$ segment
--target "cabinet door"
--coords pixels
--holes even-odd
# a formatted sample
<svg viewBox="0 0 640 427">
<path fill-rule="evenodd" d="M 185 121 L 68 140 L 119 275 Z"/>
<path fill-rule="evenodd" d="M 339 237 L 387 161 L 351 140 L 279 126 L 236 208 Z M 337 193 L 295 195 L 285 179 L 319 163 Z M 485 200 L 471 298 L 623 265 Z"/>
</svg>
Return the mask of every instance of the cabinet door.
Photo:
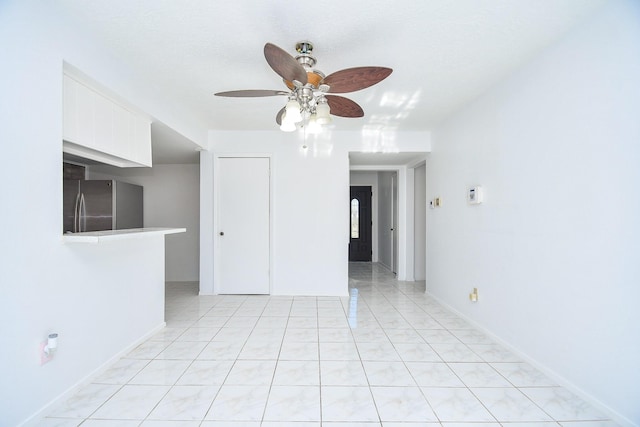
<svg viewBox="0 0 640 427">
<path fill-rule="evenodd" d="M 75 142 L 79 144 L 93 148 L 95 147 L 94 116 L 95 93 L 84 86 L 79 84 L 76 81 L 76 110 L 74 115 L 76 120 L 76 128 L 77 130 Z"/>
<path fill-rule="evenodd" d="M 95 96 L 94 92 L 70 77 L 64 75 L 63 88 L 63 139 L 68 141 L 86 146 L 94 146 L 94 101 Z"/>
<path fill-rule="evenodd" d="M 77 115 L 78 111 L 77 100 L 77 82 L 65 75 L 63 82 L 63 139 L 72 142 L 78 141 L 78 131 L 77 127 L 78 121 Z"/>
<path fill-rule="evenodd" d="M 94 92 L 93 94 L 94 108 L 94 144 L 92 148 L 108 154 L 119 156 L 122 154 L 114 137 L 114 104 L 106 98 Z"/>
</svg>

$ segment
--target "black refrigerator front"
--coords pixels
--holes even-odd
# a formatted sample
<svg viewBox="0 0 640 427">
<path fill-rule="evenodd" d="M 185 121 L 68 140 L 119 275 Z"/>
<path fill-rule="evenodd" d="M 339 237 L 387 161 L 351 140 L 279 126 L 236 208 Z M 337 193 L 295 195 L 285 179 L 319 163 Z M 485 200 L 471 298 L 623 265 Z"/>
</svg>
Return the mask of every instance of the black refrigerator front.
<svg viewBox="0 0 640 427">
<path fill-rule="evenodd" d="M 64 217 L 63 222 L 64 232 L 81 232 L 138 228 L 143 228 L 143 187 L 113 180 L 64 180 Z"/>
</svg>

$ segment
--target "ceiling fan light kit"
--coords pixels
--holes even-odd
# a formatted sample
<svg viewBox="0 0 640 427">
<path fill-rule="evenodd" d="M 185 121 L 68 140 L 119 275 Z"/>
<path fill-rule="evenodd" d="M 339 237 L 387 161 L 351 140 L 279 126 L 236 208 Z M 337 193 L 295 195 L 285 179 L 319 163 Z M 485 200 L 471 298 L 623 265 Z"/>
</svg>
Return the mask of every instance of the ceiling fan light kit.
<svg viewBox="0 0 640 427">
<path fill-rule="evenodd" d="M 235 97 L 289 96 L 286 105 L 276 114 L 276 121 L 282 131 L 289 132 L 295 131 L 299 127 L 318 127 L 332 123 L 331 115 L 350 118 L 363 117 L 365 112 L 357 103 L 345 97 L 328 94 L 353 92 L 376 84 L 390 75 L 393 69 L 382 67 L 359 67 L 342 70 L 326 76 L 320 71 L 313 68 L 318 61 L 312 56 L 313 46 L 308 40 L 296 43 L 296 51 L 300 54 L 294 58 L 282 49 L 270 43 L 265 44 L 264 53 L 267 62 L 274 71 L 282 77 L 289 91 L 267 90 L 240 90 L 215 93 L 216 96 Z"/>
</svg>

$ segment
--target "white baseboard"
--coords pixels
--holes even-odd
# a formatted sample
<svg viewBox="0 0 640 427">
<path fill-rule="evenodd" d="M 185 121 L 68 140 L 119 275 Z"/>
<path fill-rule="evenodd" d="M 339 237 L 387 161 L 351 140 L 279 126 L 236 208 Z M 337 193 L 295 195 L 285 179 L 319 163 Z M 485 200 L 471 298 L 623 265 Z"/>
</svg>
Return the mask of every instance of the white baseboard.
<svg viewBox="0 0 640 427">
<path fill-rule="evenodd" d="M 426 291 L 427 294 L 435 299 L 444 307 L 466 321 L 517 356 L 537 369 L 553 380 L 559 385 L 567 389 L 593 406 L 602 413 L 610 417 L 612 421 L 624 427 L 638 427 L 640 426 L 611 408 L 590 394 L 586 392 L 562 376 L 546 366 L 537 361 L 502 339 L 489 330 L 480 325 L 475 321 L 452 307 L 430 292 Z"/>
<path fill-rule="evenodd" d="M 151 330 L 128 346 L 116 354 L 103 364 L 86 376 L 77 382 L 68 389 L 48 403 L 44 405 L 41 409 L 19 424 L 17 427 L 35 427 L 39 425 L 41 420 L 53 410 L 55 406 L 71 397 L 80 389 L 89 384 L 96 378 L 112 366 L 112 365 L 165 327 L 167 323 L 163 322 Z"/>
</svg>

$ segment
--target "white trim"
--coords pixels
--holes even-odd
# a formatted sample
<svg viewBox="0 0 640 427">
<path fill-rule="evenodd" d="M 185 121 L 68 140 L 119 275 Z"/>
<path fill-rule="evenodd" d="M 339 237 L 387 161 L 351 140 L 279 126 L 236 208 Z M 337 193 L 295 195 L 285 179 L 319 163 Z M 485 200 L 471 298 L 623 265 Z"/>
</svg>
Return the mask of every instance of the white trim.
<svg viewBox="0 0 640 427">
<path fill-rule="evenodd" d="M 200 168 L 199 180 L 200 194 L 199 219 L 200 223 L 199 240 L 199 295 L 213 295 L 213 278 L 214 274 L 213 259 L 213 219 L 214 213 L 213 196 L 213 157 L 211 151 L 200 151 Z"/>
<path fill-rule="evenodd" d="M 274 234 L 274 208 L 275 204 L 274 197 L 274 172 L 275 168 L 274 156 L 270 153 L 229 153 L 213 153 L 213 213 L 212 234 L 213 259 L 212 294 L 219 294 L 220 290 L 220 285 L 219 274 L 220 268 L 216 268 L 220 263 L 218 242 L 216 230 L 218 230 L 219 202 L 218 198 L 219 190 L 219 182 L 218 169 L 219 159 L 226 158 L 265 158 L 269 160 L 269 261 L 269 295 L 273 294 L 274 261 L 275 257 Z"/>
<path fill-rule="evenodd" d="M 378 256 L 379 258 L 378 249 L 378 186 L 377 181 L 373 183 L 367 181 L 363 184 L 353 184 L 350 176 L 349 186 L 366 186 L 371 187 L 372 194 L 371 203 L 371 208 L 372 232 L 371 230 L 372 238 L 372 249 L 371 262 L 378 262 Z M 350 238 L 349 241 L 350 244 Z"/>
<path fill-rule="evenodd" d="M 425 153 L 425 156 L 421 158 L 415 160 L 405 165 L 407 168 L 414 169 L 426 164 L 426 159 L 427 157 Z"/>
<path fill-rule="evenodd" d="M 414 249 L 413 244 L 414 222 L 414 213 L 413 208 L 408 209 L 409 206 L 413 207 L 413 181 L 409 182 L 407 178 L 408 174 L 408 167 L 404 165 L 350 165 L 350 171 L 372 171 L 377 172 L 386 171 L 397 172 L 398 182 L 398 218 L 397 222 L 398 234 L 398 245 L 397 252 L 398 258 L 397 279 L 403 281 L 414 281 L 413 266 Z"/>
</svg>

